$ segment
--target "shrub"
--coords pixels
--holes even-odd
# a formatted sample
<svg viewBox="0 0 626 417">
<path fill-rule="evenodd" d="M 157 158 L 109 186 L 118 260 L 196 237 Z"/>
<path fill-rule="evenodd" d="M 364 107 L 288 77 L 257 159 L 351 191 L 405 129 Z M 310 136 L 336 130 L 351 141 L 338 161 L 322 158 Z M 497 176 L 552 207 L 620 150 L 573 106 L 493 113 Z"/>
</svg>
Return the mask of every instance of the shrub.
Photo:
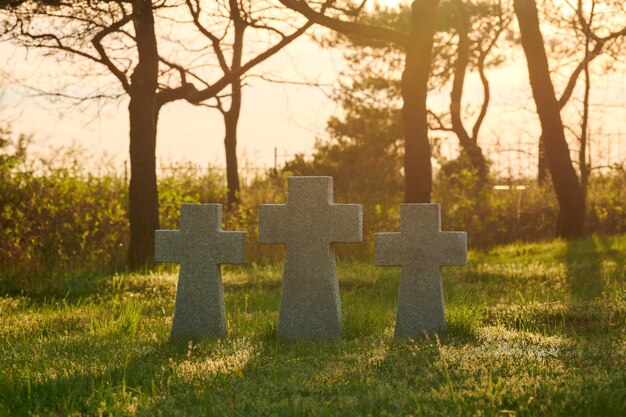
<svg viewBox="0 0 626 417">
<path fill-rule="evenodd" d="M 34 158 L 28 152 L 28 137 L 13 138 L 7 128 L 0 131 L 0 279 L 32 280 L 46 274 L 123 269 L 128 241 L 127 200 L 127 180 L 115 170 L 110 158 L 98 158 L 94 169 L 86 167 L 93 162 L 79 146 L 54 151 L 44 158 Z M 442 222 L 444 230 L 464 230 L 468 232 L 470 247 L 483 248 L 514 241 L 534 241 L 553 237 L 557 206 L 553 191 L 548 187 L 539 187 L 532 181 L 508 182 L 495 189 L 496 178 L 484 187 L 477 187 L 471 170 L 457 167 L 435 179 L 433 200 L 442 204 Z M 261 245 L 257 243 L 258 205 L 265 203 L 285 203 L 287 177 L 296 171 L 300 174 L 329 174 L 322 164 L 310 166 L 303 158 L 287 170 L 267 173 L 242 185 L 241 195 L 242 203 L 224 212 L 224 229 L 246 231 L 248 235 L 248 262 L 280 258 L 284 252 L 282 245 Z M 224 176 L 186 162 L 160 167 L 159 190 L 161 228 L 178 229 L 181 203 L 226 203 L 226 182 Z M 373 182 L 359 181 L 368 186 L 356 187 L 346 177 L 335 181 L 335 201 L 364 204 L 364 244 L 338 245 L 339 257 L 370 259 L 373 251 L 373 232 L 399 230 L 399 205 L 402 197 L 399 188 L 376 190 Z M 592 176 L 588 188 L 587 233 L 626 233 L 626 172 L 617 170 Z M 11 285 L 20 288 L 20 281 Z M 332 175 L 343 175 L 340 170 Z"/>
</svg>

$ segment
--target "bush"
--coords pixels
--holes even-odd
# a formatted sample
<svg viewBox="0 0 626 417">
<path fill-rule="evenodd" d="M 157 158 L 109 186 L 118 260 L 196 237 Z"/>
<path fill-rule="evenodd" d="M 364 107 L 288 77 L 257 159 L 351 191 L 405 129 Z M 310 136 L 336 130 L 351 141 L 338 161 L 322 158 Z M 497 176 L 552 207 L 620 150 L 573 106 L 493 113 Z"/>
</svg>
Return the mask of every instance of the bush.
<svg viewBox="0 0 626 417">
<path fill-rule="evenodd" d="M 117 173 L 109 159 L 100 157 L 95 169 L 87 169 L 89 159 L 81 148 L 73 147 L 55 151 L 44 158 L 34 158 L 28 154 L 28 138 L 21 136 L 13 140 L 9 129 L 0 130 L 0 226 L 2 231 L 0 243 L 0 278 L 28 280 L 47 274 L 123 269 L 128 241 L 127 200 L 127 186 L 125 178 Z M 435 181 L 433 200 L 442 204 L 442 223 L 444 230 L 464 230 L 468 232 L 470 247 L 483 248 L 514 241 L 533 241 L 549 239 L 553 236 L 557 207 L 553 191 L 548 187 L 539 187 L 532 181 L 517 181 L 494 189 L 495 179 L 485 187 L 476 187 L 475 177 L 470 170 L 456 167 L 448 172 L 444 171 Z M 261 245 L 257 243 L 258 205 L 265 203 L 285 203 L 287 177 L 292 173 L 343 176 L 335 180 L 335 201 L 364 204 L 364 244 L 338 245 L 338 256 L 370 260 L 373 250 L 373 232 L 399 230 L 399 206 L 402 196 L 398 188 L 378 190 L 369 181 L 358 180 L 365 187 L 355 187 L 340 170 L 329 173 L 322 164 L 310 166 L 302 159 L 297 163 L 289 166 L 292 171 L 270 172 L 241 186 L 242 204 L 224 212 L 224 229 L 248 232 L 248 262 L 280 258 L 284 252 L 282 245 Z M 179 228 L 180 203 L 224 203 L 226 199 L 226 182 L 223 175 L 205 171 L 196 165 L 186 163 L 163 166 L 159 173 L 159 191 L 161 227 L 171 229 Z M 610 173 L 592 175 L 588 189 L 587 233 L 626 233 L 626 172 L 614 170 Z M 18 281 L 11 286 L 21 286 Z"/>
<path fill-rule="evenodd" d="M 468 244 L 472 247 L 484 248 L 514 241 L 535 241 L 550 238 L 554 235 L 558 205 L 553 191 L 549 185 L 541 187 L 531 180 L 501 181 L 496 178 L 490 178 L 486 184 L 480 184 L 477 177 L 467 163 L 455 160 L 443 165 L 438 178 L 434 185 L 433 201 L 442 204 L 442 226 L 448 230 L 465 230 L 468 234 Z"/>
<path fill-rule="evenodd" d="M 28 159 L 27 154 L 28 138 L 20 137 L 15 143 L 4 140 L 0 171 L 0 224 L 2 228 L 2 243 L 0 247 L 0 264 L 4 275 L 13 271 L 38 275 L 47 271 L 72 269 L 78 265 L 81 269 L 96 270 L 108 266 L 121 264 L 127 243 L 128 229 L 126 218 L 126 187 L 121 178 L 112 172 L 102 172 L 97 175 L 87 171 L 84 165 L 78 163 L 80 150 L 75 148 L 58 151 L 45 159 Z"/>
</svg>

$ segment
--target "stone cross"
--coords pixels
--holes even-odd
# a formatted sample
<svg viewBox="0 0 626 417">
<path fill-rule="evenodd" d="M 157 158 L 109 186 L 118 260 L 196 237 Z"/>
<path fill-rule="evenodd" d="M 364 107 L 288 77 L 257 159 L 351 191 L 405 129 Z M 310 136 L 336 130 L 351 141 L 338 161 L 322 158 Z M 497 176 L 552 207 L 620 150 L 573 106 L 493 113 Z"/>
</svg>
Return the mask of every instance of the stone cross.
<svg viewBox="0 0 626 417">
<path fill-rule="evenodd" d="M 264 243 L 283 243 L 287 245 L 278 324 L 278 333 L 281 338 L 293 340 L 320 339 L 332 339 L 341 337 L 341 307 L 336 272 L 334 251 L 330 242 L 360 242 L 362 238 L 362 206 L 354 204 L 333 204 L 332 177 L 288 177 L 287 205 L 261 205 L 259 211 L 259 242 Z"/>
<path fill-rule="evenodd" d="M 224 299 L 220 264 L 229 263 L 244 263 L 246 232 L 236 232 L 222 231 L 221 222 L 222 206 L 218 204 L 182 204 L 181 209 L 181 230 L 157 230 L 155 237 L 155 260 L 159 262 L 181 263 L 177 290 L 171 339 L 194 339 L 208 336 L 222 338 L 226 336 L 226 325 Z"/>
<path fill-rule="evenodd" d="M 441 232 L 440 208 L 439 204 L 402 204 L 400 213 L 401 225 L 401 233 L 378 233 L 374 234 L 375 244 L 375 265 L 402 265 L 396 325 L 396 335 L 411 337 L 417 337 L 427 332 L 435 332 L 445 329 L 445 311 L 440 271 L 440 265 L 465 265 L 467 257 L 466 232 Z"/>
</svg>

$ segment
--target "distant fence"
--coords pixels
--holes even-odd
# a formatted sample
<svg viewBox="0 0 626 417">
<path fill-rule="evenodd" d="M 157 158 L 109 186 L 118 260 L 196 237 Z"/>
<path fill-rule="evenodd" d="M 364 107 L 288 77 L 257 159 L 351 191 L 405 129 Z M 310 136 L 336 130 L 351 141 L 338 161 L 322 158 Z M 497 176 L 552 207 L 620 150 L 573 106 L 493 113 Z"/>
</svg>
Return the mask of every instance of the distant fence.
<svg viewBox="0 0 626 417">
<path fill-rule="evenodd" d="M 516 139 L 506 142 L 496 141 L 479 144 L 487 158 L 492 162 L 491 171 L 494 176 L 502 180 L 512 180 L 533 179 L 537 176 L 539 152 L 539 144 L 535 138 L 523 138 L 521 134 Z M 615 132 L 591 135 L 588 145 L 588 161 L 594 172 L 608 172 L 616 166 L 626 168 L 626 133 L 619 130 Z M 461 150 L 457 141 L 450 139 L 441 144 L 441 152 L 448 159 L 457 158 Z M 575 166 L 578 167 L 578 157 L 579 145 L 570 140 L 569 143 L 571 158 Z"/>
<path fill-rule="evenodd" d="M 539 152 L 537 140 L 523 139 L 520 134 L 515 140 L 504 143 L 498 141 L 480 144 L 484 153 L 492 162 L 491 171 L 496 178 L 506 182 L 533 179 L 537 176 L 538 153 Z M 594 172 L 607 172 L 616 166 L 626 168 L 626 133 L 620 131 L 591 136 L 588 146 L 589 161 Z M 271 164 L 259 165 L 252 164 L 248 161 L 240 161 L 239 173 L 241 184 L 249 184 L 258 178 L 265 178 L 270 174 L 282 169 L 288 161 L 294 158 L 296 154 L 283 149 L 274 148 L 274 158 Z M 197 176 L 208 174 L 226 177 L 226 165 L 211 163 L 202 165 L 191 162 L 174 162 L 159 165 L 158 169 L 159 175 L 173 175 L 177 169 L 194 172 Z M 458 157 L 460 150 L 458 142 L 451 138 L 447 138 L 440 145 L 442 156 L 449 160 Z M 576 167 L 578 164 L 578 147 L 570 145 L 571 158 Z M 128 161 L 124 161 L 122 165 L 125 180 L 128 181 L 129 175 Z M 303 153 L 306 158 L 310 158 L 312 153 Z M 439 166 L 435 163 L 434 168 L 436 172 Z"/>
</svg>

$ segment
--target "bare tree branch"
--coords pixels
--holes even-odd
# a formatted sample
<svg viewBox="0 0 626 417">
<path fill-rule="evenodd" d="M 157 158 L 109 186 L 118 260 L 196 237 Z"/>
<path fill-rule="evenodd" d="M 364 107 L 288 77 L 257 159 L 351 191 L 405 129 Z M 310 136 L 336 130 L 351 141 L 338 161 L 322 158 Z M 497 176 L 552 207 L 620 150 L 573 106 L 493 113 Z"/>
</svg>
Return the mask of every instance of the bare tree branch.
<svg viewBox="0 0 626 417">
<path fill-rule="evenodd" d="M 198 30 L 206 37 L 212 42 L 212 46 L 214 51 L 216 55 L 220 66 L 223 72 L 226 73 L 230 71 L 220 45 L 221 39 L 215 35 L 204 26 L 200 23 L 200 12 L 201 12 L 199 0 L 194 0 L 196 4 L 195 9 L 191 0 L 185 0 L 189 10 L 192 16 L 193 21 Z"/>
<path fill-rule="evenodd" d="M 310 21 L 303 26 L 289 35 L 286 36 L 277 43 L 241 66 L 225 74 L 217 81 L 210 86 L 202 90 L 195 90 L 195 88 L 190 92 L 179 90 L 179 98 L 183 98 L 192 103 L 197 103 L 213 97 L 232 82 L 236 78 L 241 76 L 249 70 L 277 53 L 283 48 L 305 33 L 307 29 L 314 24 Z"/>
<path fill-rule="evenodd" d="M 310 22 L 318 24 L 334 30 L 343 34 L 360 36 L 368 38 L 387 41 L 398 45 L 402 47 L 406 47 L 408 43 L 408 36 L 404 33 L 392 29 L 353 22 L 349 22 L 328 16 L 313 9 L 304 0 L 280 0 L 281 3 L 290 9 L 295 11 L 307 18 Z"/>
<path fill-rule="evenodd" d="M 131 20 L 131 16 L 124 16 L 120 21 L 116 22 L 95 35 L 91 42 L 100 56 L 99 62 L 106 66 L 109 70 L 120 82 L 127 93 L 130 93 L 130 85 L 126 76 L 110 59 L 107 54 L 101 43 L 105 37 L 121 28 Z"/>
</svg>

